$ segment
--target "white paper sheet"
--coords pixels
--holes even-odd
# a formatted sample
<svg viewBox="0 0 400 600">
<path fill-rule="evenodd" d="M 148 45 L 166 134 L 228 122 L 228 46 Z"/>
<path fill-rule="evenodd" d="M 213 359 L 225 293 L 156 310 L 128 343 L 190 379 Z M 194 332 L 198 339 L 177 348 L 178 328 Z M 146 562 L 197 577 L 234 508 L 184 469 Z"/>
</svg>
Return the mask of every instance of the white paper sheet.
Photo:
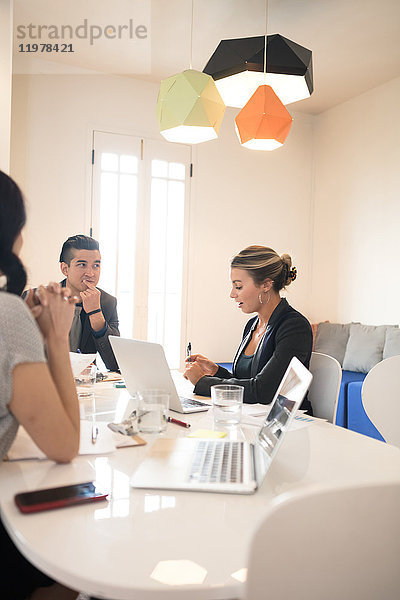
<svg viewBox="0 0 400 600">
<path fill-rule="evenodd" d="M 81 372 L 95 360 L 97 354 L 86 354 L 70 352 L 70 358 L 72 370 L 74 377 L 78 377 Z"/>
<path fill-rule="evenodd" d="M 252 404 L 248 404 L 244 403 L 242 407 L 242 414 L 246 416 L 264 416 L 264 417 L 269 413 L 270 409 L 270 405 L 265 405 L 260 403 Z"/>
<path fill-rule="evenodd" d="M 113 432 L 107 427 L 107 423 L 103 421 L 94 423 L 92 421 L 84 420 L 80 422 L 80 444 L 79 455 L 107 454 L 113 452 L 118 448 L 129 446 L 140 445 L 132 437 Z M 30 437 L 24 428 L 20 426 L 16 437 L 8 453 L 8 460 L 46 459 L 47 458 Z M 94 424 L 98 429 L 96 443 L 92 444 L 92 428 Z"/>
</svg>

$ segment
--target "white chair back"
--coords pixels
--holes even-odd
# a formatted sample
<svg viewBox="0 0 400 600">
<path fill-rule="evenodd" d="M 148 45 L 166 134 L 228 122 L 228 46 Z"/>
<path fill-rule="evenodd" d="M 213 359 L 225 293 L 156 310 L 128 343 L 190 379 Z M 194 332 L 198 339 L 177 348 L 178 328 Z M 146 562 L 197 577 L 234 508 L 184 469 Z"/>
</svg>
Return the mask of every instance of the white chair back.
<svg viewBox="0 0 400 600">
<path fill-rule="evenodd" d="M 394 356 L 382 361 L 373 367 L 364 380 L 361 392 L 363 405 L 368 417 L 381 434 L 387 443 L 400 446 L 400 356 Z"/>
<path fill-rule="evenodd" d="M 336 600 L 340 598 L 352 600 L 398 600 L 400 587 L 400 521 L 399 517 L 400 495 L 400 482 L 371 485 L 355 488 L 306 491 L 291 497 L 286 494 L 277 498 L 252 540 L 249 558 L 245 600 Z"/>
<path fill-rule="evenodd" d="M 310 401 L 313 409 L 314 416 L 326 419 L 331 423 L 335 423 L 336 417 L 338 399 L 342 374 L 342 370 L 339 362 L 334 358 L 325 354 L 313 352 L 311 357 L 309 369 L 313 376 L 308 395 Z"/>
</svg>

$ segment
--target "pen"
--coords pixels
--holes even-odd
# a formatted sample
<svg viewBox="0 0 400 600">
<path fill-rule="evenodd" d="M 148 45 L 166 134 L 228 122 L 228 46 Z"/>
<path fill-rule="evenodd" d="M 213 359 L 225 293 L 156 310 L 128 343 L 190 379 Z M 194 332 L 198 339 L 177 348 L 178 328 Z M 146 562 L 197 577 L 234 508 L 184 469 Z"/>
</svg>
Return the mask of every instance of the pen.
<svg viewBox="0 0 400 600">
<path fill-rule="evenodd" d="M 98 432 L 98 427 L 94 425 L 92 427 L 92 431 L 91 438 L 92 444 L 95 444 L 97 440 Z"/>
<path fill-rule="evenodd" d="M 191 426 L 190 424 L 176 419 L 171 417 L 168 417 L 167 420 L 169 422 L 178 425 L 182 427 L 188 428 Z"/>
<path fill-rule="evenodd" d="M 189 341 L 187 346 L 187 350 L 186 354 L 188 361 L 186 362 L 191 363 L 191 342 Z"/>
</svg>

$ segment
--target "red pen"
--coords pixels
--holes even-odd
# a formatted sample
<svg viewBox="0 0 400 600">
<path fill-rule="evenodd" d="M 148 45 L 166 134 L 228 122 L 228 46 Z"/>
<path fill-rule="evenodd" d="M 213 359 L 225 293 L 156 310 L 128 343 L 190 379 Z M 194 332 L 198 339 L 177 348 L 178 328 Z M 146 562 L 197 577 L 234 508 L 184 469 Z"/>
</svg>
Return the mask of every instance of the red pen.
<svg viewBox="0 0 400 600">
<path fill-rule="evenodd" d="M 168 417 L 167 420 L 169 422 L 178 425 L 182 427 L 188 428 L 191 426 L 190 424 L 176 419 L 171 417 Z"/>
</svg>

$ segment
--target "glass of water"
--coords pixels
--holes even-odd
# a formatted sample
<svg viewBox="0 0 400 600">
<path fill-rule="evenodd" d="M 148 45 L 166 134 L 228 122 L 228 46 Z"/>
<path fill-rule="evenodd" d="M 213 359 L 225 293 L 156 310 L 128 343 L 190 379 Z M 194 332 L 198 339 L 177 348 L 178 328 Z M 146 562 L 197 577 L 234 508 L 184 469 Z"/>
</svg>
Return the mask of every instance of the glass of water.
<svg viewBox="0 0 400 600">
<path fill-rule="evenodd" d="M 77 390 L 79 400 L 90 400 L 94 398 L 94 386 L 96 379 L 96 365 L 91 364 L 82 371 L 75 379 Z"/>
<path fill-rule="evenodd" d="M 139 392 L 138 393 L 138 419 L 137 417 L 139 431 L 143 433 L 159 433 L 165 431 L 167 424 L 167 416 L 169 405 L 169 394 L 160 390 L 144 390 Z"/>
<path fill-rule="evenodd" d="M 213 405 L 214 419 L 214 424 L 225 425 L 238 425 L 241 420 L 244 387 L 237 385 L 228 385 L 223 384 L 219 385 L 211 386 L 211 396 Z"/>
</svg>

